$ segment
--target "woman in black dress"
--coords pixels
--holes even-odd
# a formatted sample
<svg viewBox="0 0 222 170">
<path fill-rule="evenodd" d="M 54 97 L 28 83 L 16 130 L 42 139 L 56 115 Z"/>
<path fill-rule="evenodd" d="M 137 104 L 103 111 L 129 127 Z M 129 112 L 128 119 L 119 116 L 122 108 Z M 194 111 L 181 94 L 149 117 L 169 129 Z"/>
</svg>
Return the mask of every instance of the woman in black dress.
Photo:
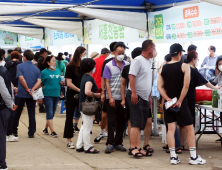
<svg viewBox="0 0 222 170">
<path fill-rule="evenodd" d="M 85 48 L 80 46 L 80 47 L 77 48 L 75 52 L 71 62 L 67 65 L 66 70 L 65 77 L 67 84 L 68 87 L 66 97 L 66 119 L 64 131 L 64 138 L 67 138 L 68 142 L 67 147 L 71 149 L 74 149 L 75 147 L 73 143 L 72 142 L 71 138 L 73 138 L 73 118 L 75 109 L 78 105 L 79 104 L 79 100 L 78 96 L 80 92 L 80 85 L 83 74 L 83 73 L 80 68 L 81 57 L 82 58 L 86 56 L 86 50 Z"/>
</svg>

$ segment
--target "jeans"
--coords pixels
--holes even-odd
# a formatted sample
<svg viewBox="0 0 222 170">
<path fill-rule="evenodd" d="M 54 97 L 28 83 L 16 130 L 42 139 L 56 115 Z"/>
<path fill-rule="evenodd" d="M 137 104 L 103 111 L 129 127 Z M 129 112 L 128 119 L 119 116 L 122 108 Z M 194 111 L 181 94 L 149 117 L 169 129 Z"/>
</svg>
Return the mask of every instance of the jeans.
<svg viewBox="0 0 222 170">
<path fill-rule="evenodd" d="M 179 131 L 177 126 L 176 125 L 175 136 L 175 148 L 181 148 L 181 144 Z M 168 132 L 168 126 L 166 123 L 166 129 Z"/>
<path fill-rule="evenodd" d="M 83 123 L 80 130 L 76 146 L 77 149 L 81 149 L 83 146 L 84 144 L 84 150 L 88 150 L 91 146 L 90 136 L 91 137 L 90 131 L 92 130 L 93 125 L 94 115 L 91 116 L 85 115 L 82 112 L 82 119 Z"/>
<path fill-rule="evenodd" d="M 79 112 L 79 107 L 78 105 L 75 109 L 73 118 L 79 120 L 79 119 L 81 115 L 80 110 Z"/>
<path fill-rule="evenodd" d="M 5 106 L 0 106 L 2 107 L 4 107 L 0 109 L 0 167 L 2 166 L 6 166 L 6 161 L 5 163 L 6 155 L 6 134 L 8 123 L 9 117 L 10 119 L 11 110 L 9 109 Z"/>
<path fill-rule="evenodd" d="M 18 130 L 19 122 L 20 117 L 23 110 L 24 105 L 26 102 L 28 113 L 29 119 L 29 123 L 28 134 L 29 136 L 33 136 L 36 131 L 36 126 L 35 113 L 35 109 L 36 101 L 31 98 L 22 98 L 18 97 L 17 103 L 15 103 L 18 107 L 14 113 L 13 121 L 12 132 L 14 134 L 18 134 Z"/>
<path fill-rule="evenodd" d="M 52 120 L 56 111 L 57 106 L 60 98 L 58 97 L 53 97 L 45 96 L 43 100 L 45 106 L 46 112 L 46 119 L 48 120 Z"/>
</svg>

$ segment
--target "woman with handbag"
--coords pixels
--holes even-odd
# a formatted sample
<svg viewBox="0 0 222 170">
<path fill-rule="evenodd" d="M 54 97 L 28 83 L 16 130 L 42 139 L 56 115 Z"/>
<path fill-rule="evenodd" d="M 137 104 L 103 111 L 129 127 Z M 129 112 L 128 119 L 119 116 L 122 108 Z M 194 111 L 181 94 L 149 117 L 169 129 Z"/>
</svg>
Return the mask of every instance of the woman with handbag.
<svg viewBox="0 0 222 170">
<path fill-rule="evenodd" d="M 74 129 L 73 131 L 73 119 L 75 108 L 78 107 L 79 103 L 79 97 L 80 89 L 80 85 L 83 74 L 80 68 L 80 65 L 81 59 L 85 57 L 86 55 L 86 50 L 85 48 L 80 46 L 80 47 L 77 48 L 71 61 L 67 66 L 66 69 L 65 77 L 67 84 L 66 103 L 66 120 L 65 125 L 63 138 L 67 138 L 68 143 L 67 146 L 70 149 L 74 149 L 75 147 L 72 141 Z M 78 121 L 77 119 L 75 123 L 79 122 Z"/>
<path fill-rule="evenodd" d="M 93 153 L 93 154 L 98 153 L 100 152 L 95 149 L 92 149 L 90 139 L 90 131 L 92 130 L 94 117 L 98 112 L 99 106 L 99 102 L 95 101 L 95 97 L 100 99 L 101 95 L 100 93 L 96 93 L 98 89 L 98 88 L 92 75 L 95 71 L 95 61 L 92 59 L 88 58 L 83 60 L 82 61 L 80 65 L 82 71 L 85 73 L 82 78 L 80 87 L 80 91 L 79 108 L 82 115 L 82 119 L 83 123 L 80 130 L 77 142 L 77 152 Z"/>
<path fill-rule="evenodd" d="M 49 135 L 48 131 L 48 127 L 50 128 L 51 134 L 52 137 L 56 138 L 57 136 L 56 132 L 54 131 L 53 124 L 53 118 L 56 111 L 57 105 L 59 101 L 60 95 L 61 85 L 65 84 L 63 83 L 65 82 L 61 82 L 61 74 L 60 70 L 56 68 L 56 59 L 52 56 L 47 56 L 44 61 L 43 64 L 46 69 L 44 69 L 41 73 L 41 78 L 42 82 L 44 99 L 43 100 L 45 106 L 46 112 L 46 124 L 44 129 L 43 130 L 43 131 L 45 135 Z"/>
</svg>

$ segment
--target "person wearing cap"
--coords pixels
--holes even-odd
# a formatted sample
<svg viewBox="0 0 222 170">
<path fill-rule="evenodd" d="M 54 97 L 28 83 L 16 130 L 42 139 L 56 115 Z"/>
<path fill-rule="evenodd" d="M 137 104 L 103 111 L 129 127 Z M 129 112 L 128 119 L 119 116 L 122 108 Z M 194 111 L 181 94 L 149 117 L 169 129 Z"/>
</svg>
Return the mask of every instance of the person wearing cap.
<svg viewBox="0 0 222 170">
<path fill-rule="evenodd" d="M 127 102 L 129 106 L 130 110 L 131 131 L 130 132 L 130 148 L 129 155 L 133 155 L 135 158 L 145 156 L 151 156 L 151 155 L 148 150 L 149 146 L 145 146 L 143 151 L 140 149 L 140 145 L 141 131 L 145 129 L 149 115 L 149 109 L 150 109 L 152 105 L 151 98 L 150 93 L 151 95 L 152 81 L 152 75 L 151 64 L 149 61 L 150 58 L 153 58 L 157 56 L 157 51 L 156 53 L 155 44 L 151 41 L 153 40 L 147 40 L 142 43 L 142 54 L 134 59 L 130 67 L 129 76 L 129 86 L 126 95 Z"/>
<path fill-rule="evenodd" d="M 111 52 L 110 54 L 105 60 L 102 67 L 101 73 L 100 77 L 101 75 L 101 90 L 102 88 L 101 97 L 101 102 L 103 103 L 102 112 L 102 118 L 100 124 L 101 129 L 100 133 L 94 140 L 95 144 L 96 143 L 100 142 L 101 138 L 102 140 L 103 138 L 108 136 L 107 127 L 107 109 L 109 104 L 108 100 L 105 100 L 105 78 L 104 80 L 103 75 L 104 69 L 105 67 L 108 62 L 112 61 L 115 56 L 115 52 L 114 47 L 117 42 L 112 42 L 109 47 L 110 47 L 110 52 Z"/>
<path fill-rule="evenodd" d="M 100 54 L 97 52 L 92 52 L 90 56 L 90 58 L 92 58 L 94 60 L 98 58 L 99 56 L 100 58 Z"/>
<path fill-rule="evenodd" d="M 64 75 L 65 77 L 65 65 L 62 61 L 64 60 L 62 56 L 63 56 L 63 53 L 58 53 L 58 56 L 56 58 L 56 68 L 60 70 L 63 77 Z"/>
<path fill-rule="evenodd" d="M 127 104 L 126 99 L 125 92 L 126 88 L 128 88 L 129 81 L 129 77 L 130 65 L 128 65 L 124 67 L 121 75 L 122 76 L 121 81 L 121 92 L 122 100 L 121 104 L 124 109 L 125 107 L 126 115 L 126 123 L 128 120 L 128 133 L 130 139 L 131 122 L 130 121 L 130 111 L 128 103 Z M 145 150 L 148 150 L 149 153 L 152 153 L 154 150 L 148 146 L 150 144 L 148 144 L 152 128 L 152 116 L 150 111 L 148 117 L 147 122 L 144 133 L 145 134 L 145 138 L 144 143 Z M 142 48 L 140 47 L 138 47 L 134 49 L 131 54 L 132 58 L 133 59 L 134 59 L 139 56 L 140 56 L 142 52 Z"/>
<path fill-rule="evenodd" d="M 71 61 L 69 57 L 69 53 L 68 52 L 64 52 L 64 54 L 66 58 L 65 58 L 68 62 L 69 63 Z"/>
<path fill-rule="evenodd" d="M 196 155 L 196 142 L 195 135 L 192 118 L 191 113 L 188 107 L 187 97 L 186 96 L 189 88 L 190 82 L 190 68 L 188 64 L 182 63 L 180 62 L 184 51 L 180 44 L 174 43 L 170 48 L 170 52 L 172 59 L 169 63 L 165 64 L 160 71 L 158 78 L 158 89 L 163 98 L 168 102 L 173 100 L 172 99 L 176 97 L 177 99 L 176 103 L 168 109 L 164 109 L 164 114 L 165 121 L 168 125 L 167 141 L 169 148 L 171 157 L 170 158 L 170 163 L 175 165 L 181 162 L 180 161 L 175 151 L 175 140 L 174 135 L 177 123 L 180 126 L 186 127 L 188 143 L 191 157 L 190 158 L 189 164 L 195 165 L 200 164 L 205 164 L 207 161 Z"/>
<path fill-rule="evenodd" d="M 123 133 L 125 129 L 125 114 L 124 109 L 121 105 L 121 100 L 122 100 L 120 88 L 121 82 L 121 73 L 124 67 L 125 66 L 129 64 L 127 61 L 123 61 L 125 52 L 126 46 L 123 42 L 119 42 L 114 46 L 115 54 L 115 58 L 111 61 L 106 64 L 103 74 L 103 78 L 105 79 L 106 87 L 106 99 L 105 99 L 109 104 L 107 105 L 108 127 L 108 133 L 107 144 L 106 142 L 107 147 L 105 151 L 105 153 L 109 153 L 113 152 L 114 148 L 117 150 L 122 151 L 126 151 L 126 150 L 123 146 Z M 114 137 L 114 135 L 115 130 L 116 131 L 116 135 Z"/>
</svg>

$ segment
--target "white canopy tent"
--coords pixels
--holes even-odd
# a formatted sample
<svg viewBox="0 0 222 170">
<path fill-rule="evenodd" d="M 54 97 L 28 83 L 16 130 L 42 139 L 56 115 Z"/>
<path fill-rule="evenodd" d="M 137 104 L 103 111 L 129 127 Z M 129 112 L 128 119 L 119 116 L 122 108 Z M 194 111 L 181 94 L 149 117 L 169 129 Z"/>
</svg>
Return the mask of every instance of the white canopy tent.
<svg viewBox="0 0 222 170">
<path fill-rule="evenodd" d="M 39 28 L 25 28 L 12 26 L 0 25 L 0 30 L 8 31 L 14 33 L 24 35 L 30 37 L 39 39 L 43 39 L 43 29 Z"/>
<path fill-rule="evenodd" d="M 128 12 L 122 11 L 104 10 L 99 9 L 81 8 L 69 8 L 69 10 L 77 13 L 82 15 L 98 19 L 109 22 L 137 29 L 147 31 L 147 22 L 146 13 Z"/>
<path fill-rule="evenodd" d="M 43 27 L 52 29 L 60 31 L 77 35 L 81 35 L 82 37 L 82 22 L 65 21 L 51 20 L 36 19 L 30 18 L 25 18 L 27 19 L 22 19 L 22 21 L 36 25 Z"/>
<path fill-rule="evenodd" d="M 222 1 L 220 0 L 201 0 L 201 2 L 206 2 L 220 6 L 222 6 Z"/>
</svg>

